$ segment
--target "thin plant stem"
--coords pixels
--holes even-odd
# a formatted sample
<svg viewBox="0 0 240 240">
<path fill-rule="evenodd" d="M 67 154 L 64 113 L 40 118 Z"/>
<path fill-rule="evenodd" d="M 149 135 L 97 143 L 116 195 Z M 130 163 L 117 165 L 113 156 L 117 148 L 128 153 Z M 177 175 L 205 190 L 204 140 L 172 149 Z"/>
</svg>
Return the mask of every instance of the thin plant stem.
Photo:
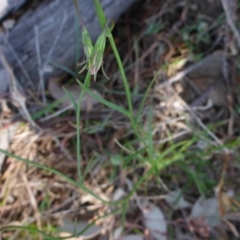
<svg viewBox="0 0 240 240">
<path fill-rule="evenodd" d="M 80 23 L 82 26 L 82 28 L 86 26 L 85 25 L 79 10 L 78 5 L 78 0 L 74 0 L 74 2 L 75 10 L 79 19 Z"/>
<path fill-rule="evenodd" d="M 111 32 L 109 28 L 107 30 L 107 35 L 109 39 L 111 47 L 112 47 L 118 66 L 123 82 L 126 94 L 128 106 L 129 116 L 131 124 L 133 128 L 134 133 L 138 136 L 139 136 L 137 129 L 137 125 L 135 120 L 134 117 L 133 109 L 132 104 L 131 94 L 128 82 L 124 69 L 121 59 L 116 46 L 115 43 L 114 39 Z M 103 30 L 106 25 L 106 18 L 103 11 L 101 4 L 99 0 L 94 0 L 94 3 L 98 18 L 100 25 Z"/>
<path fill-rule="evenodd" d="M 128 106 L 129 113 L 129 117 L 135 134 L 138 135 L 138 133 L 136 123 L 134 117 L 132 103 L 131 94 L 127 78 L 123 67 L 121 59 L 114 41 L 112 34 L 111 33 L 108 37 L 116 59 L 118 66 L 123 82 L 126 94 Z"/>
<path fill-rule="evenodd" d="M 80 125 L 81 109 L 81 105 L 83 97 L 85 92 L 84 88 L 83 87 L 79 97 L 76 110 L 76 115 L 77 133 L 77 167 L 79 182 L 81 185 L 83 182 L 81 168 L 81 146 L 80 129 Z M 84 83 L 84 87 L 88 87 L 90 82 L 91 76 L 89 70 L 85 78 Z"/>
</svg>

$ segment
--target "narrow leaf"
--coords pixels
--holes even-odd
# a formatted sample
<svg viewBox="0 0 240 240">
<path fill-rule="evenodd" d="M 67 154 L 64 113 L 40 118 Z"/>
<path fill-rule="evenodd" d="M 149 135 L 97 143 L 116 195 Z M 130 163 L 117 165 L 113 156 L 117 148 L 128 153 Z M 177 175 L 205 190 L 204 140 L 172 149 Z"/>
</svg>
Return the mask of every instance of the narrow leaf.
<svg viewBox="0 0 240 240">
<path fill-rule="evenodd" d="M 149 231 L 153 239 L 158 240 L 165 240 L 167 239 L 166 235 L 167 229 L 167 224 L 164 215 L 162 211 L 158 206 L 155 206 L 151 205 L 147 200 L 144 204 L 144 206 L 140 206 L 144 218 L 144 222 L 146 227 Z"/>
<path fill-rule="evenodd" d="M 94 3 L 98 19 L 98 20 L 100 24 L 102 29 L 104 29 L 105 26 L 107 21 L 106 20 L 105 15 L 102 8 L 101 4 L 99 0 L 94 0 Z"/>
<path fill-rule="evenodd" d="M 77 106 L 77 104 L 71 92 L 70 92 L 65 88 L 63 86 L 63 89 L 68 97 L 71 101 L 74 107 L 74 108 L 76 112 Z"/>
<path fill-rule="evenodd" d="M 92 91 L 85 87 L 84 84 L 82 84 L 78 79 L 77 81 L 81 88 L 91 96 L 96 99 L 103 104 L 114 110 L 115 110 L 129 117 L 129 112 L 115 104 L 112 103 L 106 100 L 100 96 L 96 94 Z"/>
</svg>

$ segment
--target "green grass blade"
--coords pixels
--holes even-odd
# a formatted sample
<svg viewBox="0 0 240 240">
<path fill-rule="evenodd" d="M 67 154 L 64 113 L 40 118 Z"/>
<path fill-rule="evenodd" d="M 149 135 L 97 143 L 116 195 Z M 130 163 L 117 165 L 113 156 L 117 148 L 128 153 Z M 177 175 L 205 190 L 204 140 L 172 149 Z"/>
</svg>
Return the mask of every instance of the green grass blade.
<svg viewBox="0 0 240 240">
<path fill-rule="evenodd" d="M 27 159 L 25 159 L 10 153 L 4 150 L 0 149 L 0 152 L 4 154 L 9 157 L 13 158 L 24 163 L 35 167 L 40 169 L 45 170 L 54 174 L 60 177 L 70 183 L 74 185 L 75 186 L 79 187 L 79 184 L 72 179 L 58 171 L 54 169 L 38 163 L 33 161 L 31 161 Z"/>
<path fill-rule="evenodd" d="M 81 170 L 81 144 L 80 131 L 80 127 L 81 109 L 81 104 L 85 91 L 88 88 L 85 86 L 89 86 L 91 78 L 91 76 L 89 72 L 88 72 L 84 81 L 84 84 L 81 83 L 83 87 L 83 88 L 80 94 L 76 108 L 76 115 L 77 133 L 77 163 L 78 173 L 79 181 L 82 185 L 83 181 Z"/>
<path fill-rule="evenodd" d="M 115 110 L 129 117 L 130 116 L 129 112 L 115 104 L 106 100 L 100 96 L 96 94 L 84 86 L 84 84 L 82 84 L 78 79 L 77 81 L 78 83 L 82 89 L 83 90 L 89 94 L 91 96 L 103 104 L 114 110 Z"/>
<path fill-rule="evenodd" d="M 32 115 L 32 119 L 35 120 L 39 119 L 40 118 L 45 115 L 45 113 L 49 112 L 54 109 L 54 108 L 59 106 L 63 101 L 63 99 L 59 99 L 61 100 L 54 101 L 53 103 L 49 104 L 45 107 L 39 110 L 33 114 Z"/>
<path fill-rule="evenodd" d="M 135 121 L 133 114 L 133 110 L 132 103 L 131 94 L 128 82 L 121 59 L 116 46 L 115 43 L 114 39 L 110 30 L 109 28 L 107 31 L 107 35 L 109 39 L 111 47 L 112 47 L 115 57 L 117 61 L 119 70 L 122 78 L 126 94 L 128 105 L 128 110 L 129 114 L 128 115 L 130 119 L 134 132 L 137 136 L 137 129 Z M 94 0 L 94 3 L 95 7 L 99 22 L 102 28 L 103 29 L 104 29 L 107 21 L 100 2 L 99 0 Z"/>
<path fill-rule="evenodd" d="M 69 68 L 60 64 L 59 64 L 52 60 L 46 57 L 45 58 L 47 61 L 48 62 L 53 65 L 53 66 L 62 70 L 68 73 L 74 77 L 76 77 L 76 73 Z"/>
<path fill-rule="evenodd" d="M 77 104 L 72 94 L 71 95 L 71 91 L 70 93 L 64 86 L 63 89 L 68 97 L 72 103 L 76 112 L 77 109 Z"/>
<path fill-rule="evenodd" d="M 148 126 L 147 131 L 147 138 L 148 154 L 150 158 L 153 158 L 154 152 L 154 146 L 152 132 L 152 108 L 151 105 L 148 112 L 147 121 Z"/>
<path fill-rule="evenodd" d="M 101 4 L 99 0 L 94 0 L 94 3 L 98 19 L 98 20 L 100 24 L 102 29 L 104 29 L 105 26 L 107 22 L 105 15 L 102 8 Z"/>
<path fill-rule="evenodd" d="M 148 86 L 148 87 L 141 102 L 139 109 L 136 116 L 136 124 L 138 124 L 142 113 L 143 112 L 143 108 L 147 98 L 149 95 L 150 90 L 152 87 L 152 86 L 158 77 L 161 70 L 160 68 L 158 71 Z"/>
</svg>

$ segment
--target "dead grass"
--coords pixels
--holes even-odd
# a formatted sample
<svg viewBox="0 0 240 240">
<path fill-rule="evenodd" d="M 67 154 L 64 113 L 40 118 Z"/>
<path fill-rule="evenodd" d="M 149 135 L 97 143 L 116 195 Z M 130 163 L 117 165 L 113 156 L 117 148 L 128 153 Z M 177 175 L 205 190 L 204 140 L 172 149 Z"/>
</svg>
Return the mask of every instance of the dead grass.
<svg viewBox="0 0 240 240">
<path fill-rule="evenodd" d="M 102 199 L 106 201 L 119 200 L 138 185 L 127 205 L 120 205 L 120 212 L 103 217 L 113 211 L 117 211 L 117 207 L 107 205 L 75 186 L 53 174 L 7 157 L 2 167 L 0 178 L 0 225 L 34 226 L 46 233 L 56 234 L 56 229 L 65 221 L 81 220 L 85 225 L 94 220 L 99 229 L 90 233 L 91 239 L 119 239 L 113 236 L 121 225 L 125 225 L 123 235 L 142 232 L 145 239 L 152 239 L 144 224 L 142 213 L 139 207 L 139 199 L 149 199 L 153 205 L 162 209 L 168 224 L 168 239 L 237 239 L 239 235 L 240 194 L 239 183 L 239 113 L 237 109 L 239 105 L 239 58 L 234 54 L 238 49 L 232 25 L 222 17 L 223 11 L 219 1 L 161 1 L 148 0 L 139 2 L 123 16 L 116 25 L 114 32 L 115 39 L 123 59 L 125 68 L 133 94 L 134 108 L 138 109 L 142 98 L 155 73 L 159 72 L 159 76 L 152 87 L 141 116 L 141 127 L 145 137 L 151 138 L 154 155 L 158 159 L 164 159 L 161 164 L 154 159 L 147 159 L 147 153 L 143 151 L 140 157 L 135 154 L 142 151 L 142 142 L 135 138 L 128 120 L 117 113 L 101 105 L 92 105 L 90 111 L 83 112 L 81 118 L 82 164 L 85 175 L 84 185 Z M 18 129 L 11 141 L 9 151 L 19 156 L 55 169 L 72 179 L 77 180 L 76 147 L 76 131 L 75 116 L 73 110 L 68 110 L 65 114 L 59 115 L 43 122 L 40 118 L 35 120 L 42 130 L 37 132 L 31 128 L 29 124 L 19 124 Z M 105 72 L 111 77 L 111 81 L 100 80 L 91 85 L 106 99 L 121 106 L 126 106 L 126 99 L 116 63 L 112 61 L 114 57 L 108 46 L 105 58 Z M 199 197 L 216 198 L 219 205 L 220 223 L 216 225 L 209 225 L 203 216 L 192 217 L 191 212 Z M 187 208 L 178 207 L 174 208 L 166 199 L 175 189 L 179 189 L 189 204 Z M 16 230 L 3 232 L 2 239 L 42 239 L 36 234 Z M 1 112 L 4 125 L 1 129 L 8 127 L 7 121 L 12 124 L 10 118 L 16 115 L 16 109 L 10 108 Z M 143 175 L 148 175 L 144 181 L 140 182 Z M 196 62 L 200 59 L 204 59 L 200 65 Z M 16 120 L 14 124 L 18 124 L 20 120 Z M 46 95 L 50 101 L 51 96 Z"/>
</svg>

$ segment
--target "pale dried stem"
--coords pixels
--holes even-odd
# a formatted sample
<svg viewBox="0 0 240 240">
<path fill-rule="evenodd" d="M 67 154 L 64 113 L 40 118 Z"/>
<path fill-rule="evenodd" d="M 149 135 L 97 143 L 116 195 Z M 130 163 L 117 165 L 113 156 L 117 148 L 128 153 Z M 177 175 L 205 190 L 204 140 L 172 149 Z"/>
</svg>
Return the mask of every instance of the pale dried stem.
<svg viewBox="0 0 240 240">
<path fill-rule="evenodd" d="M 167 81 L 163 83 L 158 85 L 155 89 L 158 91 L 158 90 L 164 88 L 162 87 L 166 87 L 174 83 L 182 80 L 183 79 L 190 73 L 194 70 L 198 68 L 202 65 L 202 62 L 197 62 L 199 63 L 194 64 L 187 68 L 179 72 L 175 75 L 167 80 Z"/>
<path fill-rule="evenodd" d="M 46 104 L 47 106 L 47 102 L 45 94 L 45 87 L 44 76 L 44 72 L 41 58 L 41 54 L 39 40 L 38 26 L 36 26 L 34 27 L 35 35 L 35 44 L 37 56 L 38 67 L 39 81 L 39 85 L 38 90 L 41 90 L 42 100 L 45 106 Z"/>
<path fill-rule="evenodd" d="M 194 111 L 176 92 L 173 88 L 174 87 L 170 86 L 171 90 L 182 104 L 183 104 L 185 109 L 189 112 L 196 121 L 201 128 L 215 141 L 216 145 L 224 147 L 223 148 L 223 152 L 224 150 L 225 154 L 229 154 L 231 151 L 225 147 L 224 146 L 222 141 L 211 131 L 208 128 L 197 115 Z"/>
<path fill-rule="evenodd" d="M 36 216 L 36 220 L 38 229 L 41 230 L 42 228 L 41 221 L 39 217 L 38 216 L 40 215 L 37 203 L 36 198 L 35 198 L 30 186 L 29 187 L 29 183 L 25 174 L 23 174 L 22 177 L 22 179 L 25 185 L 27 192 L 29 196 L 30 204 L 31 204 L 34 211 L 34 215 Z"/>
<path fill-rule="evenodd" d="M 159 145 L 160 145 L 170 141 L 174 141 L 173 140 L 178 138 L 181 137 L 182 137 L 190 133 L 192 131 L 188 130 L 184 130 L 171 136 L 161 140 L 156 143 Z"/>
<path fill-rule="evenodd" d="M 58 41 L 59 41 L 61 33 L 63 29 L 63 27 L 67 19 L 67 13 L 68 12 L 64 11 L 62 20 L 60 26 L 56 35 L 53 42 L 51 47 L 48 53 L 48 57 L 46 58 L 50 59 L 56 46 Z M 43 66 L 45 65 L 47 61 L 45 61 L 43 65 Z"/>
<path fill-rule="evenodd" d="M 68 110 L 73 109 L 73 105 L 71 105 L 73 104 L 69 105 L 61 109 L 56 112 L 41 119 L 40 118 L 40 122 L 44 122 L 49 120 L 53 118 L 58 116 Z"/>
</svg>

